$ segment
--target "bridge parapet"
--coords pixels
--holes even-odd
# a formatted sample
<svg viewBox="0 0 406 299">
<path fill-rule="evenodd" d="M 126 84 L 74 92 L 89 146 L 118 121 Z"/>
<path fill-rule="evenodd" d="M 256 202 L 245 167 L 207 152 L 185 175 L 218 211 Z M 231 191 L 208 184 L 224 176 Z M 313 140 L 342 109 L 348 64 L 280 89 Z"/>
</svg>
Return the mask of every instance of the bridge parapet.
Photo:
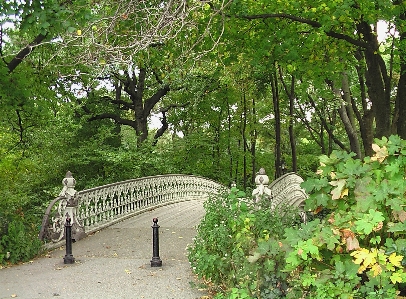
<svg viewBox="0 0 406 299">
<path fill-rule="evenodd" d="M 257 174 L 255 179 L 256 187 L 252 192 L 252 196 L 255 202 L 259 202 L 261 200 L 270 200 L 272 209 L 287 207 L 297 207 L 304 222 L 306 219 L 306 215 L 304 209 L 304 203 L 308 196 L 303 188 L 300 186 L 303 181 L 303 179 L 293 172 L 285 174 L 278 178 L 269 185 L 269 179 L 262 167 Z"/>
<path fill-rule="evenodd" d="M 77 240 L 91 233 L 147 210 L 155 207 L 182 201 L 200 199 L 206 199 L 211 195 L 219 194 L 229 189 L 216 182 L 200 176 L 175 174 L 146 177 L 105 185 L 77 192 L 74 189 L 75 181 L 69 171 L 62 182 L 64 186 L 60 195 L 51 202 L 44 216 L 39 238 L 55 243 L 61 241 L 64 237 L 64 224 L 67 213 L 72 220 L 72 238 Z"/>
</svg>

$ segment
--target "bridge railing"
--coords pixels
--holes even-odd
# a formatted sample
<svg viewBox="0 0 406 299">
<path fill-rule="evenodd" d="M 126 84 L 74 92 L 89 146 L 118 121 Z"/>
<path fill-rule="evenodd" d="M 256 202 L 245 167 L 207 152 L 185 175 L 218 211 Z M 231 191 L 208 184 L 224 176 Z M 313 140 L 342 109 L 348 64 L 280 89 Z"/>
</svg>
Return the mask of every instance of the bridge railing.
<svg viewBox="0 0 406 299">
<path fill-rule="evenodd" d="M 48 207 L 44 216 L 39 238 L 55 244 L 64 238 L 64 225 L 67 217 L 72 218 L 72 238 L 77 240 L 86 235 L 135 215 L 149 209 L 168 204 L 182 201 L 198 199 L 206 199 L 211 195 L 222 193 L 229 189 L 216 182 L 199 176 L 175 174 L 147 177 L 129 180 L 80 191 L 74 189 L 76 182 L 69 171 L 62 182 L 64 187 L 59 196 L 52 201 Z"/>
<path fill-rule="evenodd" d="M 307 193 L 305 191 L 301 186 L 303 179 L 295 173 L 286 173 L 269 184 L 269 178 L 266 174 L 264 168 L 261 168 L 257 174 L 255 179 L 256 187 L 252 193 L 252 197 L 256 203 L 262 200 L 266 200 L 270 201 L 272 209 L 277 209 L 291 207 L 298 208 L 301 217 L 303 221 L 306 221 L 306 213 L 304 209 L 305 201 L 308 197 Z"/>
</svg>

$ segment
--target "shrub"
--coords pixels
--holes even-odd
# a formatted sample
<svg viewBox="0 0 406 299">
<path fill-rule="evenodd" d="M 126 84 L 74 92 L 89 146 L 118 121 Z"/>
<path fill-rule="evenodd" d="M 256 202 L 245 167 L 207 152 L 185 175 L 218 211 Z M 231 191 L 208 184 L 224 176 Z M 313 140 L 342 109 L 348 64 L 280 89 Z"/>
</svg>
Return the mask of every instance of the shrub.
<svg viewBox="0 0 406 299">
<path fill-rule="evenodd" d="M 399 295 L 404 295 L 406 255 L 406 214 L 405 207 L 406 185 L 405 181 L 406 165 L 406 142 L 395 136 L 375 140 L 373 147 L 374 155 L 363 160 L 354 159 L 354 155 L 335 150 L 330 156 L 320 156 L 320 167 L 315 178 L 308 179 L 301 185 L 310 194 L 305 206 L 313 215 L 307 223 L 296 225 L 291 213 L 271 211 L 266 205 L 256 208 L 241 199 L 246 195 L 236 190 L 226 197 L 211 199 L 205 203 L 206 215 L 198 228 L 198 233 L 190 252 L 189 259 L 194 270 L 217 294 L 217 298 L 255 298 L 259 299 L 288 298 L 336 298 L 395 299 Z"/>
<path fill-rule="evenodd" d="M 27 261 L 40 253 L 42 245 L 42 242 L 38 238 L 38 231 L 35 224 L 31 224 L 23 218 L 19 216 L 15 216 L 7 225 L 7 233 L 0 237 L 0 264 L 7 262 L 14 264 L 18 262 L 23 262 Z"/>
<path fill-rule="evenodd" d="M 395 298 L 401 289 L 400 284 L 406 281 L 406 274 L 404 270 L 406 242 L 404 236 L 406 225 L 405 198 L 406 186 L 404 182 L 406 165 L 406 142 L 395 136 L 376 141 L 373 147 L 374 155 L 363 160 L 354 159 L 352 154 L 336 151 L 329 157 L 320 156 L 320 166 L 317 178 L 307 180 L 302 185 L 311 196 L 306 203 L 307 208 L 312 210 L 316 214 L 324 210 L 330 211 L 328 216 L 322 220 L 317 219 L 301 226 L 301 229 L 286 229 L 284 244 L 287 256 L 285 270 L 294 273 L 290 277 L 292 288 L 287 298 L 298 298 L 296 294 L 301 294 L 301 298 Z"/>
<path fill-rule="evenodd" d="M 282 213 L 271 210 L 269 201 L 264 200 L 255 205 L 245 199 L 245 193 L 233 188 L 230 194 L 212 198 L 205 202 L 206 213 L 198 228 L 198 232 L 193 244 L 189 249 L 189 259 L 193 269 L 207 284 L 212 292 L 217 294 L 217 298 L 280 298 L 287 290 L 286 278 L 289 274 L 282 271 L 285 265 L 284 258 L 284 253 L 280 248 L 285 226 L 292 226 L 299 216 L 297 212 L 284 209 Z"/>
</svg>

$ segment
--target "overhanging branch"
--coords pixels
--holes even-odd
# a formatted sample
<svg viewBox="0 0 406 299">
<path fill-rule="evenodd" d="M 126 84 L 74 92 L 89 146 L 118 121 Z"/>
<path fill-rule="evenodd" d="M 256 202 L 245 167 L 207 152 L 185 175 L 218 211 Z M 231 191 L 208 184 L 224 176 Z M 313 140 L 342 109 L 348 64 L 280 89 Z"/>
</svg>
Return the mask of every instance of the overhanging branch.
<svg viewBox="0 0 406 299">
<path fill-rule="evenodd" d="M 307 24 L 314 28 L 321 28 L 322 24 L 319 22 L 296 16 L 284 13 L 275 13 L 273 14 L 267 14 L 249 15 L 245 15 L 237 16 L 237 18 L 251 20 L 259 19 L 276 18 L 288 19 L 297 22 L 304 24 Z M 368 44 L 360 40 L 355 39 L 350 36 L 330 30 L 331 31 L 325 31 L 326 35 L 334 38 L 346 41 L 358 47 L 367 48 Z"/>
<path fill-rule="evenodd" d="M 103 114 L 96 115 L 90 118 L 89 117 L 89 121 L 93 121 L 97 120 L 108 119 L 114 120 L 117 124 L 130 126 L 134 128 L 136 128 L 136 124 L 134 121 L 126 119 L 121 118 L 119 115 L 111 113 L 101 113 Z"/>
<path fill-rule="evenodd" d="M 40 44 L 46 37 L 47 36 L 43 34 L 39 34 L 31 43 L 21 50 L 20 51 L 7 65 L 10 74 L 11 73 L 12 73 L 19 64 L 32 52 L 33 48 L 34 48 Z"/>
</svg>

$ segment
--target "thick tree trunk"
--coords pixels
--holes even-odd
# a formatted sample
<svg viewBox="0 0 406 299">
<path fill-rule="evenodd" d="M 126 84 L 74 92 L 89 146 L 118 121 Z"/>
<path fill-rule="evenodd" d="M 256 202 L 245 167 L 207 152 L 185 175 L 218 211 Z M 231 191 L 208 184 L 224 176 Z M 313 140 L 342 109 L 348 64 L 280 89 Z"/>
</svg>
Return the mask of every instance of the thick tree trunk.
<svg viewBox="0 0 406 299">
<path fill-rule="evenodd" d="M 376 36 L 372 31 L 371 26 L 365 22 L 361 22 L 358 26 L 359 33 L 362 34 L 368 46 L 364 51 L 365 59 L 367 67 L 366 72 L 366 84 L 368 88 L 368 96 L 372 103 L 372 109 L 375 119 L 376 127 L 374 136 L 380 138 L 384 136 L 389 136 L 391 133 L 391 114 L 390 91 L 390 79 L 387 74 L 386 66 L 382 58 L 378 53 L 379 44 Z"/>
<path fill-rule="evenodd" d="M 406 63 L 404 59 L 405 58 L 401 58 L 402 62 L 401 63 L 401 73 L 400 78 L 398 83 L 397 98 L 398 105 L 399 109 L 399 116 L 397 122 L 397 132 L 399 136 L 403 139 L 406 139 L 406 84 Z"/>
</svg>

